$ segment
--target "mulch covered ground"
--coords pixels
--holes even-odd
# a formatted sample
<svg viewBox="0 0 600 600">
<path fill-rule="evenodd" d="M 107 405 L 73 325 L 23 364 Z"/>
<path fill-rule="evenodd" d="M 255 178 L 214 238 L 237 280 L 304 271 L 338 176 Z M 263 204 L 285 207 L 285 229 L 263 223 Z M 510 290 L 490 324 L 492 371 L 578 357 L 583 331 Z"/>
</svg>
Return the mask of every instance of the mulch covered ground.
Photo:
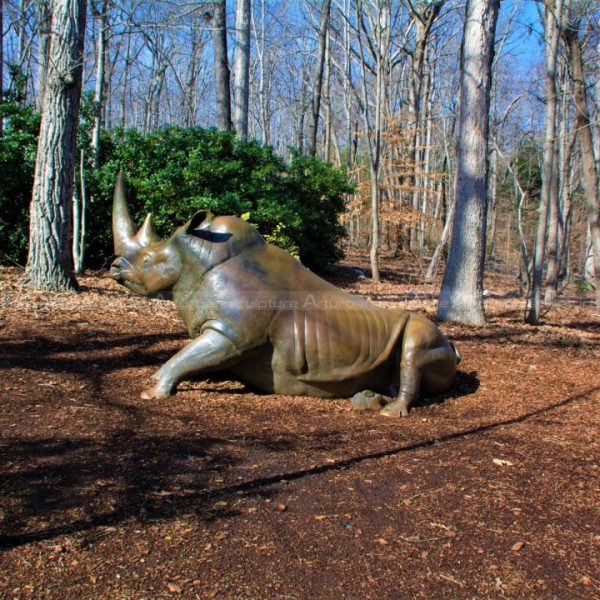
<svg viewBox="0 0 600 600">
<path fill-rule="evenodd" d="M 186 335 L 171 303 L 134 297 L 105 276 L 84 277 L 79 295 L 39 293 L 18 288 L 16 269 L 0 269 L 0 598 L 447 598 L 470 597 L 547 598 L 598 598 L 600 592 L 600 322 L 587 298 L 566 294 L 537 327 L 522 325 L 523 300 L 513 297 L 515 281 L 495 274 L 487 281 L 489 325 L 480 329 L 441 324 L 463 354 L 453 392 L 442 398 L 428 399 L 403 420 L 387 420 L 376 413 L 352 412 L 348 402 L 258 394 L 229 379 L 187 382 L 169 402 L 143 401 L 138 396 L 157 367 L 186 342 Z M 336 282 L 383 305 L 402 305 L 433 316 L 437 285 L 419 285 L 417 276 L 391 262 L 384 265 L 385 283 L 376 285 L 356 277 L 357 261 L 339 271 Z"/>
</svg>

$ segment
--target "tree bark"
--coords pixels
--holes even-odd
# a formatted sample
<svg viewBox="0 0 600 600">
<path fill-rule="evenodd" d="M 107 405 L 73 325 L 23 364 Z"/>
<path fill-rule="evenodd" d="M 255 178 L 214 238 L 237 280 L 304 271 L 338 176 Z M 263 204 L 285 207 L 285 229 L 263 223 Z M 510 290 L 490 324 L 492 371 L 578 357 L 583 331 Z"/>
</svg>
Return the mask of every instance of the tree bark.
<svg viewBox="0 0 600 600">
<path fill-rule="evenodd" d="M 244 140 L 248 140 L 248 132 L 249 90 L 250 84 L 249 80 L 250 56 L 250 22 L 251 0 L 237 0 L 236 11 L 235 49 L 234 70 L 234 127 L 238 136 Z"/>
<path fill-rule="evenodd" d="M 231 113 L 230 86 L 230 73 L 228 61 L 227 42 L 226 11 L 226 0 L 219 0 L 214 2 L 213 17 L 214 15 L 213 31 L 214 59 L 216 105 L 217 114 L 216 119 L 217 129 L 224 131 L 232 130 Z"/>
<path fill-rule="evenodd" d="M 86 0 L 53 0 L 51 11 L 51 30 L 49 42 L 50 60 L 45 79 L 44 104 L 38 144 L 30 218 L 29 254 L 23 281 L 39 289 L 54 290 L 74 290 L 77 285 L 73 272 L 72 249 L 72 207 L 76 136 L 81 92 L 86 6 Z"/>
<path fill-rule="evenodd" d="M 558 21 L 562 12 L 562 0 L 545 0 L 546 10 L 546 24 L 545 28 L 546 46 L 546 67 L 545 82 L 547 102 L 546 114 L 544 153 L 542 171 L 542 186 L 533 259 L 533 266 L 531 304 L 525 319 L 528 324 L 538 324 L 541 308 L 543 273 L 545 259 L 546 239 L 549 208 L 551 203 L 555 148 L 557 95 L 556 88 L 556 72 L 557 54 L 560 29 Z"/>
<path fill-rule="evenodd" d="M 581 151 L 583 178 L 586 199 L 587 217 L 593 251 L 594 281 L 596 296 L 596 311 L 600 312 L 600 203 L 598 179 L 592 139 L 585 78 L 581 53 L 581 46 L 579 36 L 579 22 L 573 22 L 570 17 L 567 25 L 564 29 L 563 34 L 568 48 L 574 92 L 575 110 L 575 128 Z"/>
<path fill-rule="evenodd" d="M 439 318 L 475 325 L 485 324 L 483 300 L 483 279 L 485 255 L 487 200 L 489 107 L 495 32 L 500 0 L 467 0 L 461 55 L 460 101 L 455 202 L 455 210 L 450 251 L 441 289 L 437 313 Z"/>
<path fill-rule="evenodd" d="M 331 5 L 331 0 L 323 0 L 323 3 L 320 16 L 318 52 L 311 108 L 311 117 L 308 126 L 307 149 L 307 155 L 314 157 L 316 155 L 318 124 L 319 120 L 325 62 L 327 39 L 327 31 L 329 26 L 329 22 Z"/>
</svg>

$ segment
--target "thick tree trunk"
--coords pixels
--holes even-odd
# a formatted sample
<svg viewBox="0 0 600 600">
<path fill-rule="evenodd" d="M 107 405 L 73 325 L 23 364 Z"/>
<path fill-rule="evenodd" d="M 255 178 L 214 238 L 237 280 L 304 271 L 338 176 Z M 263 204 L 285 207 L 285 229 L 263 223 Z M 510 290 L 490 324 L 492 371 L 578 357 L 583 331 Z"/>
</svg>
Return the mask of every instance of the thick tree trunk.
<svg viewBox="0 0 600 600">
<path fill-rule="evenodd" d="M 531 304 L 526 316 L 526 322 L 532 324 L 538 324 L 541 308 L 543 273 L 545 259 L 546 239 L 548 219 L 553 187 L 552 182 L 555 151 L 557 95 L 556 90 L 556 71 L 557 55 L 560 27 L 557 21 L 562 13 L 562 0 L 545 0 L 546 7 L 545 11 L 546 17 L 545 33 L 546 41 L 546 68 L 545 83 L 547 100 L 544 151 L 542 171 L 542 186 L 533 259 L 533 266 Z"/>
<path fill-rule="evenodd" d="M 214 14 L 213 33 L 216 106 L 217 113 L 216 120 L 217 129 L 224 131 L 232 130 L 231 113 L 230 86 L 230 73 L 228 61 L 227 42 L 226 11 L 226 0 L 219 0 L 214 3 Z"/>
<path fill-rule="evenodd" d="M 74 290 L 77 284 L 73 274 L 72 247 L 72 214 L 73 180 L 75 164 L 75 148 L 81 88 L 86 8 L 86 0 L 53 0 L 51 13 L 50 54 L 53 60 L 49 61 L 45 79 L 44 104 L 38 144 L 33 193 L 30 211 L 30 234 L 28 259 L 23 281 L 39 289 L 58 290 Z"/>
<path fill-rule="evenodd" d="M 455 201 L 455 212 L 450 250 L 441 290 L 437 313 L 440 318 L 475 325 L 485 324 L 483 301 L 483 280 L 485 253 L 487 198 L 489 105 L 490 107 L 491 68 L 494 52 L 494 39 L 500 0 L 467 0 L 465 24 L 461 54 L 460 102 Z"/>
<path fill-rule="evenodd" d="M 568 26 L 565 28 L 564 35 L 568 47 L 571 66 L 571 76 L 573 83 L 575 107 L 575 128 L 581 151 L 583 176 L 586 200 L 587 216 L 593 251 L 594 277 L 594 283 L 596 290 L 596 310 L 600 313 L 600 201 L 598 180 L 591 132 L 590 117 L 588 107 L 586 87 L 579 36 L 579 23 L 574 23 L 569 20 Z"/>
<path fill-rule="evenodd" d="M 248 139 L 249 84 L 250 50 L 250 22 L 251 0 L 237 0 L 236 9 L 235 53 L 234 68 L 234 127 L 238 136 L 245 140 Z"/>
<path fill-rule="evenodd" d="M 316 156 L 318 126 L 320 111 L 323 79 L 325 64 L 327 37 L 331 7 L 331 0 L 323 0 L 320 18 L 318 52 L 314 82 L 312 101 L 311 108 L 312 108 L 308 128 L 307 144 L 306 151 L 309 156 Z"/>
</svg>

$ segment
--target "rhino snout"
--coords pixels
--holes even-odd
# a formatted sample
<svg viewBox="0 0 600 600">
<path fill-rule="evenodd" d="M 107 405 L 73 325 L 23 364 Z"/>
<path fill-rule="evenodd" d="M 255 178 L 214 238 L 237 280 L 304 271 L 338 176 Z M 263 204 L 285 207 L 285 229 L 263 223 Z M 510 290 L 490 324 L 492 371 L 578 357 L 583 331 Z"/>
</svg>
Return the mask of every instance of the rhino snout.
<svg viewBox="0 0 600 600">
<path fill-rule="evenodd" d="M 123 257 L 119 257 L 115 259 L 111 265 L 110 272 L 112 278 L 119 282 L 123 281 L 124 277 L 122 272 L 124 268 L 128 265 L 128 261 Z"/>
</svg>

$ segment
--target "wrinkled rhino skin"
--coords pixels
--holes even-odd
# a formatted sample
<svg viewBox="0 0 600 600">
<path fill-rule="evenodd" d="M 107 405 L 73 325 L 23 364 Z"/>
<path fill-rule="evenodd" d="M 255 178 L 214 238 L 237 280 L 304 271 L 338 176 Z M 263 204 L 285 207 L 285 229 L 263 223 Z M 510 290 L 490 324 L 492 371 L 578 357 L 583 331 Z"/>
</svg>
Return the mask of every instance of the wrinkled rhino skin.
<svg viewBox="0 0 600 600">
<path fill-rule="evenodd" d="M 166 241 L 161 241 L 153 230 L 150 214 L 136 234 L 126 206 L 123 177 L 120 173 L 115 189 L 113 208 L 113 233 L 116 258 L 111 267 L 112 277 L 135 293 L 150 296 L 171 292 L 177 309 L 193 340 L 165 363 L 154 376 L 155 385 L 142 393 L 142 398 L 166 398 L 174 393 L 179 382 L 194 375 L 227 369 L 241 380 L 269 393 L 314 396 L 328 398 L 353 396 L 353 405 L 359 409 L 380 409 L 385 416 L 406 415 L 420 391 L 429 396 L 449 390 L 454 378 L 459 357 L 453 346 L 433 323 L 420 315 L 400 309 L 381 309 L 359 297 L 343 292 L 308 270 L 284 250 L 266 243 L 254 228 L 243 220 L 230 216 L 215 216 L 207 210 L 198 212 Z"/>
</svg>

